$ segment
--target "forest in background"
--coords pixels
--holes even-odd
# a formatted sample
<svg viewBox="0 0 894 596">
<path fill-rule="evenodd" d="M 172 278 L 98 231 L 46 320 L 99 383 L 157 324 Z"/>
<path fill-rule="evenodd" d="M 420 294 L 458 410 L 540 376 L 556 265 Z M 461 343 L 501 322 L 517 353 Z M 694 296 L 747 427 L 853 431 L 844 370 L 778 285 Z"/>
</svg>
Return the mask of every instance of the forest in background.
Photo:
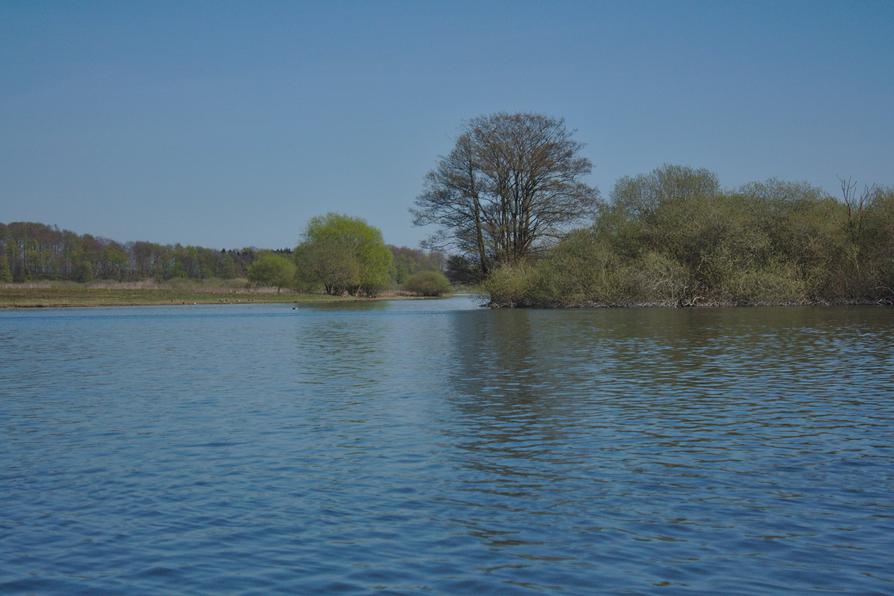
<svg viewBox="0 0 894 596">
<path fill-rule="evenodd" d="M 293 249 L 265 250 L 253 248 L 222 250 L 177 244 L 167 245 L 140 241 L 123 243 L 87 234 L 80 234 L 41 223 L 15 222 L 0 225 L 0 282 L 59 281 L 88 282 L 102 280 L 124 282 L 148 280 L 163 281 L 181 279 L 199 280 L 218 279 L 227 280 L 248 278 L 251 267 L 261 256 L 273 253 L 292 259 Z M 387 245 L 393 257 L 389 273 L 390 282 L 395 286 L 401 285 L 413 274 L 424 271 L 444 269 L 445 258 L 441 252 Z"/>
</svg>

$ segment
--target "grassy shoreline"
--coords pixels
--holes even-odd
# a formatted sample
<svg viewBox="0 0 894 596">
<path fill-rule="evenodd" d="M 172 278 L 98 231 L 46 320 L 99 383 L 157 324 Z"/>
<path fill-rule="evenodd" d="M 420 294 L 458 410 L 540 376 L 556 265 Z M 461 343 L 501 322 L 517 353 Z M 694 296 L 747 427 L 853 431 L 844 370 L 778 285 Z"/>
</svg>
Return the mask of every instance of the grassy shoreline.
<svg viewBox="0 0 894 596">
<path fill-rule="evenodd" d="M 275 288 L 252 288 L 237 280 L 214 280 L 203 282 L 185 281 L 163 282 L 144 281 L 127 283 L 103 282 L 92 283 L 58 282 L 0 283 L 0 310 L 21 309 L 88 307 L 253 304 L 321 304 L 366 302 L 382 300 L 414 300 L 430 298 L 391 291 L 374 298 L 329 295 L 316 293 L 303 293 L 285 289 L 278 292 Z M 631 308 L 738 308 L 752 306 L 892 306 L 890 302 L 848 300 L 831 302 L 799 302 L 769 301 L 751 304 L 739 304 L 731 302 L 707 301 L 682 306 L 676 303 L 657 301 L 653 302 L 610 304 L 591 302 L 546 302 L 524 301 L 510 305 L 492 302 L 486 304 L 490 309 L 522 308 L 572 310 Z M 462 288 L 452 295 L 481 294 L 480 288 Z"/>
<path fill-rule="evenodd" d="M 83 284 L 67 283 L 48 283 L 0 284 L 0 309 L 62 308 L 69 307 L 153 306 L 213 304 L 276 304 L 354 302 L 388 299 L 411 299 L 415 297 L 392 293 L 373 298 L 300 293 L 289 290 L 276 291 L 272 288 L 249 288 L 230 283 L 156 283 L 152 282 Z"/>
</svg>

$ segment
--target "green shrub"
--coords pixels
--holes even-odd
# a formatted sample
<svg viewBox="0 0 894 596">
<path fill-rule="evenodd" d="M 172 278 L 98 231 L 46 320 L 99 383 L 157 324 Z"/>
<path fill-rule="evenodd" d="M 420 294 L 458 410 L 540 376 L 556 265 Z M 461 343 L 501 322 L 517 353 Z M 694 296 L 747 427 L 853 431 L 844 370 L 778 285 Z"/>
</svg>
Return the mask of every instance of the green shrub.
<svg viewBox="0 0 894 596">
<path fill-rule="evenodd" d="M 590 304 L 610 304 L 615 302 L 617 290 L 617 277 L 619 258 L 608 245 L 591 230 L 579 230 L 569 234 L 553 249 L 547 258 L 537 264 L 538 273 L 536 287 L 532 294 L 539 299 L 548 303 L 558 303 L 579 305 Z"/>
<path fill-rule="evenodd" d="M 537 271 L 533 267 L 523 264 L 516 265 L 504 265 L 493 271 L 483 283 L 484 290 L 489 294 L 492 305 L 497 306 L 509 307 L 539 305 L 540 301 L 534 300 L 532 294 L 537 282 Z"/>
<path fill-rule="evenodd" d="M 292 283 L 295 276 L 296 270 L 295 264 L 289 258 L 273 253 L 263 253 L 253 262 L 248 271 L 248 278 L 250 282 L 256 285 L 269 286 L 275 287 L 279 290 L 284 287 L 288 287 Z"/>
<path fill-rule="evenodd" d="M 437 271 L 424 271 L 412 275 L 404 282 L 403 287 L 404 290 L 420 296 L 440 296 L 451 292 L 451 285 L 447 278 L 441 273 Z"/>
<path fill-rule="evenodd" d="M 616 304 L 650 304 L 672 306 L 683 304 L 692 298 L 693 282 L 686 268 L 670 257 L 656 252 L 649 252 L 642 257 L 623 267 L 618 276 L 618 294 L 615 298 Z"/>
<path fill-rule="evenodd" d="M 719 300 L 739 305 L 782 304 L 803 304 L 808 302 L 807 287 L 804 281 L 795 268 L 789 265 L 778 264 L 758 269 L 752 269 L 738 272 L 725 281 L 717 291 Z"/>
</svg>

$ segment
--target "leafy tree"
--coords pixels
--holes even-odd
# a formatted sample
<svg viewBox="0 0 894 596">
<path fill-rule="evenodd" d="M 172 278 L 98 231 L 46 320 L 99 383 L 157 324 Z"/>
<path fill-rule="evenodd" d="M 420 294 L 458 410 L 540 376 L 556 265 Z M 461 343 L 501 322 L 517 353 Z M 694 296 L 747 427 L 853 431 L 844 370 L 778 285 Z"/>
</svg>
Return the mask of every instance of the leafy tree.
<svg viewBox="0 0 894 596">
<path fill-rule="evenodd" d="M 7 283 L 12 282 L 12 273 L 8 261 L 6 253 L 2 250 L 2 246 L 0 246 L 0 283 Z"/>
<path fill-rule="evenodd" d="M 574 139 L 562 120 L 538 114 L 516 114 L 499 113 L 473 119 L 457 140 L 454 147 L 425 178 L 425 186 L 412 211 L 415 225 L 437 225 L 439 229 L 428 245 L 453 246 L 475 259 L 483 275 L 496 265 L 520 262 L 558 237 L 569 225 L 593 217 L 598 198 L 596 189 L 585 184 L 580 179 L 591 171 L 591 162 L 580 155 L 583 145 Z"/>
<path fill-rule="evenodd" d="M 283 288 L 290 286 L 295 277 L 296 271 L 296 266 L 291 260 L 281 255 L 267 252 L 262 254 L 253 262 L 248 271 L 248 279 L 253 283 L 258 285 L 271 286 L 276 287 L 278 292 Z"/>
<path fill-rule="evenodd" d="M 123 280 L 126 276 L 129 263 L 128 257 L 123 247 L 117 243 L 112 243 L 104 247 L 102 254 L 102 265 L 103 273 L 102 277 L 108 279 Z"/>
<path fill-rule="evenodd" d="M 303 286 L 322 286 L 325 292 L 332 295 L 344 294 L 374 296 L 388 286 L 393 255 L 384 242 L 380 231 L 363 220 L 345 215 L 331 213 L 326 215 L 312 218 L 306 228 L 303 242 L 295 249 L 295 257 L 298 265 L 299 279 Z"/>
<path fill-rule="evenodd" d="M 83 260 L 78 264 L 76 271 L 76 281 L 87 283 L 94 279 L 94 269 L 92 263 L 88 260 Z"/>
</svg>

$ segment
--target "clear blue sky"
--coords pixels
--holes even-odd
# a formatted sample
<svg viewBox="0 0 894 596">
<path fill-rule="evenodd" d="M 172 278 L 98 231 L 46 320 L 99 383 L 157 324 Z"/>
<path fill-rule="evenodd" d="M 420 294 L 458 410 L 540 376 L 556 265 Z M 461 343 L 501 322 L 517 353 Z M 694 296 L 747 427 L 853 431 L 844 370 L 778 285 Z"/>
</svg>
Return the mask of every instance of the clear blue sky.
<svg viewBox="0 0 894 596">
<path fill-rule="evenodd" d="M 665 162 L 712 168 L 727 187 L 770 177 L 808 181 L 834 191 L 838 175 L 894 186 L 894 1 L 530 2 L 43 2 L 6 0 L 0 4 L 0 221 L 33 220 L 125 241 L 138 239 L 220 247 L 281 247 L 294 245 L 308 218 L 331 210 L 361 216 L 382 229 L 387 242 L 415 246 L 427 233 L 413 226 L 407 211 L 438 155 L 447 152 L 466 118 L 497 111 L 533 111 L 564 117 L 583 142 L 595 168 L 590 180 L 607 195 L 618 176 L 645 172 Z"/>
</svg>

